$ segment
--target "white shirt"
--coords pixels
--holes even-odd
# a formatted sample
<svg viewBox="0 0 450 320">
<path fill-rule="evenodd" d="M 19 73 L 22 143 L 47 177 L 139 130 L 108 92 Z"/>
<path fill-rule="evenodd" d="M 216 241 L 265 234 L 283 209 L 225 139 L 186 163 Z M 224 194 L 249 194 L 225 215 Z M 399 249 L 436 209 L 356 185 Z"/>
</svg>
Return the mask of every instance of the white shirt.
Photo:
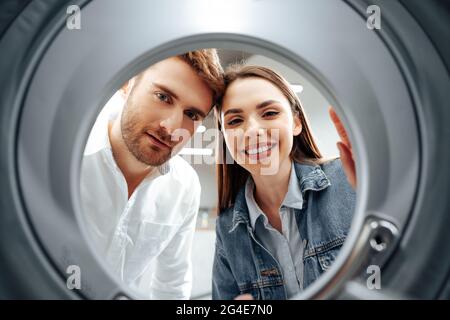
<svg viewBox="0 0 450 320">
<path fill-rule="evenodd" d="M 251 225 L 256 237 L 261 243 L 272 255 L 276 259 L 280 266 L 288 298 L 292 297 L 303 289 L 303 253 L 305 242 L 302 241 L 295 214 L 295 210 L 301 210 L 303 205 L 303 198 L 297 176 L 295 170 L 294 163 L 292 163 L 287 193 L 280 208 L 280 214 L 282 229 L 282 233 L 271 226 L 266 215 L 259 207 L 254 198 L 254 190 L 255 186 L 253 180 L 250 175 L 246 183 L 245 190 L 246 201 L 249 211 Z"/>
<path fill-rule="evenodd" d="M 81 179 L 81 191 L 83 214 L 89 234 L 100 253 L 106 260 L 107 264 L 120 279 L 130 286 L 138 286 L 140 291 L 144 290 L 145 297 L 151 299 L 188 299 L 191 291 L 192 281 L 191 249 L 200 199 L 201 186 L 195 170 L 181 157 L 175 156 L 144 179 L 128 200 L 128 185 L 113 157 L 108 135 L 108 122 L 119 114 L 124 102 L 120 94 L 116 94 L 110 100 L 98 117 L 89 137 L 82 162 Z M 150 279 L 149 283 L 140 283 L 141 278 Z M 142 277 L 147 272 L 152 272 L 151 276 Z"/>
</svg>

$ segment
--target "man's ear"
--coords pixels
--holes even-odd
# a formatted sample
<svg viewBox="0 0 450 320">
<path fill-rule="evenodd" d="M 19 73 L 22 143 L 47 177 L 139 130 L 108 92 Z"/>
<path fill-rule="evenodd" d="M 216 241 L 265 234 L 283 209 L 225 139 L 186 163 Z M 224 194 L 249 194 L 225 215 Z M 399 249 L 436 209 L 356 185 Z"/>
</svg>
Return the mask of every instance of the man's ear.
<svg viewBox="0 0 450 320">
<path fill-rule="evenodd" d="M 294 125 L 293 132 L 294 136 L 298 136 L 302 131 L 302 124 L 300 119 L 298 115 L 294 115 Z"/>
<path fill-rule="evenodd" d="M 135 81 L 135 76 L 124 83 L 119 90 L 124 98 L 127 99 L 129 94 L 131 91 L 134 85 Z"/>
<path fill-rule="evenodd" d="M 123 84 L 119 90 L 120 91 L 122 95 L 126 96 L 128 92 L 129 80 L 127 81 Z"/>
</svg>

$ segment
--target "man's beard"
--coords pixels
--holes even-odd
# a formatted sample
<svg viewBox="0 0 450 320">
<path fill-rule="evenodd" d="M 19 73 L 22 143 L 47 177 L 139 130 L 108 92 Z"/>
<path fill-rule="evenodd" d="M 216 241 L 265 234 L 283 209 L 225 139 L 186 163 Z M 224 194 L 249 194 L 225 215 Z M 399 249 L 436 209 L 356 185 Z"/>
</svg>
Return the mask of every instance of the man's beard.
<svg viewBox="0 0 450 320">
<path fill-rule="evenodd" d="M 128 111 L 125 106 L 121 119 L 121 125 L 122 137 L 130 153 L 139 161 L 150 166 L 160 166 L 172 157 L 172 148 L 168 149 L 161 149 L 152 145 L 148 142 L 149 137 L 146 132 L 151 128 L 143 128 L 141 131 L 139 124 L 139 119 L 138 115 L 129 110 Z M 156 131 L 150 130 L 158 138 L 164 141 L 167 141 L 167 134 L 160 131 Z"/>
</svg>

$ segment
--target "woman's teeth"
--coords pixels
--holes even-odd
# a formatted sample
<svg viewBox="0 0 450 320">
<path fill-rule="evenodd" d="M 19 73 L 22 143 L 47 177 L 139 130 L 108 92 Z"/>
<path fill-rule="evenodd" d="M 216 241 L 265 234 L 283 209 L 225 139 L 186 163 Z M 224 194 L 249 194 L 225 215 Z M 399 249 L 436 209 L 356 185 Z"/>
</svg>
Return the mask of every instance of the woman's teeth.
<svg viewBox="0 0 450 320">
<path fill-rule="evenodd" d="M 250 149 L 246 151 L 249 155 L 252 155 L 268 151 L 268 150 L 272 149 L 273 146 L 271 144 L 270 146 L 266 145 L 266 146 L 258 148 Z"/>
</svg>

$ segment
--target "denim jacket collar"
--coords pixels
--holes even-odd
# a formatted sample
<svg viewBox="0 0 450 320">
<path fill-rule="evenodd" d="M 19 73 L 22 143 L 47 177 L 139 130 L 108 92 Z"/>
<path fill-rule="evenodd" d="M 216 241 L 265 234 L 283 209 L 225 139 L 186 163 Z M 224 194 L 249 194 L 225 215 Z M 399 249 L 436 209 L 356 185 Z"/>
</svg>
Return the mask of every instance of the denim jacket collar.
<svg viewBox="0 0 450 320">
<path fill-rule="evenodd" d="M 327 188 L 331 183 L 319 165 L 301 164 L 297 162 L 294 162 L 294 166 L 297 177 L 299 179 L 299 183 L 304 202 L 306 202 L 305 193 L 307 191 L 319 191 Z M 248 208 L 245 196 L 245 185 L 238 191 L 233 208 L 233 216 L 231 229 L 229 231 L 230 234 L 241 223 L 246 223 L 250 228 L 250 221 Z"/>
</svg>

